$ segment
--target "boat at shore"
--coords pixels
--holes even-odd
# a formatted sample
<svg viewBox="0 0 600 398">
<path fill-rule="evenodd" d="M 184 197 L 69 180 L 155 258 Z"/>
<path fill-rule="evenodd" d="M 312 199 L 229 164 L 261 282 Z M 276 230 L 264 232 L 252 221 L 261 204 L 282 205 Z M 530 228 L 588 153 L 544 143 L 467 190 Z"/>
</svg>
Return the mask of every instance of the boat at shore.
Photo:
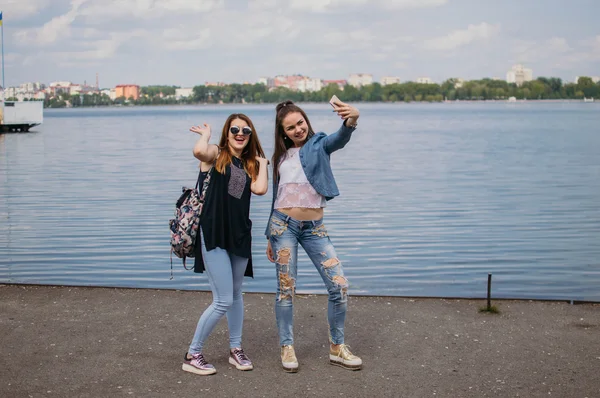
<svg viewBox="0 0 600 398">
<path fill-rule="evenodd" d="M 583 101 L 586 102 L 594 102 L 594 98 L 592 97 L 593 98 L 588 98 L 584 97 Z"/>
<path fill-rule="evenodd" d="M 0 132 L 28 132 L 30 129 L 43 123 L 43 102 L 39 101 L 4 101 L 3 105 L 0 109 Z"/>
</svg>

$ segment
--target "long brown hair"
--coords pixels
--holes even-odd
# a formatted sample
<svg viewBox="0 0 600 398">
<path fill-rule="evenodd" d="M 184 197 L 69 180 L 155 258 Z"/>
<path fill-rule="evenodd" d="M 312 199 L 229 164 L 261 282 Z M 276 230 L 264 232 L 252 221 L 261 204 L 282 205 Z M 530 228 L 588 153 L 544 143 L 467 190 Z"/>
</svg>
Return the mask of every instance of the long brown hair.
<svg viewBox="0 0 600 398">
<path fill-rule="evenodd" d="M 215 167 L 219 173 L 224 174 L 226 167 L 231 164 L 233 155 L 228 144 L 228 140 L 229 130 L 231 126 L 231 122 L 236 119 L 244 120 L 252 130 L 252 133 L 249 137 L 249 141 L 243 150 L 241 155 L 244 169 L 253 181 L 257 179 L 259 166 L 256 156 L 265 157 L 265 155 L 261 145 L 255 128 L 250 118 L 243 114 L 231 114 L 227 119 L 224 124 L 221 137 L 219 144 L 220 152 L 216 160 Z"/>
<path fill-rule="evenodd" d="M 300 113 L 306 122 L 308 127 L 308 134 L 305 142 L 314 136 L 314 132 L 306 113 L 301 108 L 294 104 L 291 100 L 287 100 L 278 104 L 276 107 L 275 134 L 274 139 L 274 153 L 272 158 L 273 170 L 273 178 L 275 179 L 279 178 L 278 173 L 279 161 L 286 153 L 289 148 L 294 145 L 291 139 L 288 138 L 283 128 L 283 121 L 286 116 L 291 113 Z"/>
</svg>

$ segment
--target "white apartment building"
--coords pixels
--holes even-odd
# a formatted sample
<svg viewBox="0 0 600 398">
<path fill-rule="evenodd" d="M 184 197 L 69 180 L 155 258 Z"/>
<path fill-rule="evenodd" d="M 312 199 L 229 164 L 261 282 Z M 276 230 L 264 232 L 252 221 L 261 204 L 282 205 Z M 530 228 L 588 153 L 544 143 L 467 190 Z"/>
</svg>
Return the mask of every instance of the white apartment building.
<svg viewBox="0 0 600 398">
<path fill-rule="evenodd" d="M 522 86 L 524 82 L 533 81 L 533 74 L 532 69 L 525 68 L 522 64 L 518 64 L 513 66 L 511 70 L 507 73 L 506 78 L 507 83 L 513 83 L 518 86 Z"/>
<path fill-rule="evenodd" d="M 44 89 L 45 87 L 42 83 L 36 82 L 27 82 L 29 83 L 24 83 L 19 86 L 19 88 L 25 92 L 36 92 Z"/>
<path fill-rule="evenodd" d="M 69 93 L 70 91 L 70 86 L 73 84 L 70 82 L 65 81 L 61 82 L 53 82 L 46 88 L 46 92 L 51 95 L 57 95 L 63 93 Z"/>
<path fill-rule="evenodd" d="M 81 93 L 83 89 L 82 85 L 78 84 L 71 84 L 73 85 L 69 86 L 69 94 L 72 95 L 80 94 Z"/>
<path fill-rule="evenodd" d="M 17 98 L 19 101 L 35 99 L 45 99 L 45 94 L 42 90 L 44 89 L 44 85 L 40 83 L 36 82 L 37 83 L 26 83 L 22 84 L 17 87 L 9 87 L 5 90 L 4 94 L 5 98 Z"/>
<path fill-rule="evenodd" d="M 101 91 L 101 94 L 108 96 L 110 99 L 114 101 L 117 98 L 116 93 L 116 89 L 114 88 L 110 89 L 105 89 Z"/>
<path fill-rule="evenodd" d="M 269 78 L 265 77 L 261 77 L 257 79 L 257 84 L 262 84 L 266 86 L 268 86 L 268 82 Z"/>
<path fill-rule="evenodd" d="M 363 86 L 372 84 L 373 82 L 373 78 L 371 74 L 364 74 L 361 73 L 357 74 L 351 74 L 348 80 L 348 84 L 355 87 L 359 88 Z"/>
<path fill-rule="evenodd" d="M 177 88 L 175 91 L 175 98 L 178 100 L 184 98 L 188 98 L 193 96 L 193 88 Z"/>
<path fill-rule="evenodd" d="M 323 87 L 322 80 L 318 78 L 312 78 L 306 77 L 303 79 L 298 81 L 297 84 L 297 90 L 301 92 L 310 92 L 319 91 Z"/>
<path fill-rule="evenodd" d="M 381 85 L 386 86 L 384 85 L 396 84 L 400 84 L 401 82 L 400 78 L 398 77 L 394 77 L 386 76 L 381 78 Z"/>
<path fill-rule="evenodd" d="M 433 84 L 433 80 L 431 78 L 427 77 L 420 77 L 416 79 L 416 83 L 421 84 Z"/>
</svg>

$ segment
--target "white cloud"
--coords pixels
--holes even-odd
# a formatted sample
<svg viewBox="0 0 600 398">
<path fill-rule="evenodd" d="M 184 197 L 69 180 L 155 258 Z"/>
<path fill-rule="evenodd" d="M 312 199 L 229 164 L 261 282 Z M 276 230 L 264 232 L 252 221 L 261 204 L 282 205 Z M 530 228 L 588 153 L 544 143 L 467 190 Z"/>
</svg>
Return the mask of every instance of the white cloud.
<svg viewBox="0 0 600 398">
<path fill-rule="evenodd" d="M 345 8 L 365 4 L 369 0 L 290 0 L 290 7 L 293 9 L 316 12 L 321 12 L 333 9 L 340 8 Z"/>
<path fill-rule="evenodd" d="M 65 14 L 54 18 L 41 27 L 18 31 L 15 34 L 16 39 L 23 44 L 41 46 L 53 43 L 63 38 L 70 37 L 71 33 L 71 25 L 79 13 L 79 8 L 88 0 L 71 0 L 71 9 Z"/>
<path fill-rule="evenodd" d="M 14 20 L 18 20 L 40 12 L 40 11 L 44 9 L 50 4 L 50 0 L 2 0 L 1 10 L 3 13 L 3 18 L 5 21 Z"/>
<path fill-rule="evenodd" d="M 207 48 L 211 46 L 210 37 L 211 33 L 209 28 L 199 29 L 195 29 L 191 32 L 181 28 L 175 28 L 173 29 L 167 29 L 163 31 L 161 47 L 165 50 L 177 51 L 180 50 L 195 50 Z"/>
<path fill-rule="evenodd" d="M 525 40 L 518 39 L 514 41 L 512 47 L 516 62 L 537 62 L 546 61 L 550 58 L 553 58 L 559 54 L 563 57 L 569 53 L 573 52 L 573 50 L 565 38 L 554 37 L 543 41 Z"/>
<path fill-rule="evenodd" d="M 596 58 L 600 58 L 600 35 L 596 35 L 598 36 L 591 38 L 587 40 L 584 40 L 583 45 L 588 48 L 589 48 L 590 53 L 591 51 L 595 57 Z"/>
<path fill-rule="evenodd" d="M 414 9 L 419 8 L 438 7 L 447 4 L 449 0 L 383 0 L 382 5 L 387 8 L 394 9 Z"/>
<path fill-rule="evenodd" d="M 516 62 L 543 65 L 544 70 L 550 69 L 561 70 L 570 70 L 575 71 L 584 69 L 587 70 L 589 66 L 600 59 L 600 36 L 581 41 L 578 46 L 572 46 L 567 39 L 559 37 L 554 37 L 543 41 L 523 40 L 515 40 L 513 47 L 513 60 Z"/>
<path fill-rule="evenodd" d="M 286 3 L 282 4 L 276 0 L 250 0 L 249 5 L 249 9 L 271 9 L 278 8 L 282 9 L 288 7 L 292 9 L 310 12 L 326 12 L 336 10 L 342 10 L 360 6 L 367 6 L 372 8 L 395 9 L 411 9 L 433 7 L 440 6 L 448 3 L 448 0 L 292 0 Z"/>
<path fill-rule="evenodd" d="M 182 14 L 186 15 L 206 13 L 216 9 L 220 9 L 224 7 L 224 0 L 92 0 L 86 7 L 82 9 L 81 14 L 87 17 L 87 21 L 91 23 L 95 21 L 99 22 L 103 22 L 107 19 L 121 19 L 125 18 L 146 19 L 156 19 L 175 14 Z"/>
<path fill-rule="evenodd" d="M 426 40 L 424 44 L 426 49 L 442 51 L 451 50 L 464 46 L 473 42 L 485 40 L 489 39 L 497 35 L 500 30 L 500 25 L 492 25 L 484 22 L 477 25 L 469 25 L 465 30 L 456 30 L 448 34 L 448 35 Z"/>
<path fill-rule="evenodd" d="M 584 38 L 582 32 L 538 29 L 534 32 L 518 31 L 510 38 L 507 26 L 530 17 L 524 14 L 482 24 L 488 14 L 472 6 L 477 0 L 458 2 L 440 0 L 248 0 L 248 7 L 241 5 L 244 0 L 90 0 L 73 3 L 69 0 L 1 0 L 6 22 L 18 15 L 32 16 L 7 31 L 11 51 L 21 56 L 12 59 L 8 70 L 11 80 L 84 80 L 97 71 L 108 84 L 134 78 L 148 84 L 170 78 L 178 84 L 184 81 L 198 83 L 198 65 L 202 65 L 202 79 L 229 81 L 251 80 L 264 75 L 299 73 L 328 79 L 347 78 L 349 73 L 363 71 L 378 76 L 400 76 L 408 80 L 424 73 L 440 80 L 451 75 L 473 78 L 490 75 L 500 75 L 514 63 L 522 63 L 545 75 L 567 71 L 565 75 L 588 74 L 600 67 L 600 35 Z M 139 68 L 147 60 L 157 61 L 150 68 Z M 18 25 L 35 27 L 20 30 Z M 432 26 L 441 29 L 432 34 Z M 423 25 L 421 15 L 429 22 Z M 465 55 L 471 61 L 464 65 Z M 463 57 L 456 57 L 458 48 Z"/>
<path fill-rule="evenodd" d="M 565 38 L 553 37 L 555 38 L 552 38 L 547 41 L 547 45 L 552 51 L 559 52 L 559 53 L 566 52 L 571 50 L 570 46 Z"/>
</svg>

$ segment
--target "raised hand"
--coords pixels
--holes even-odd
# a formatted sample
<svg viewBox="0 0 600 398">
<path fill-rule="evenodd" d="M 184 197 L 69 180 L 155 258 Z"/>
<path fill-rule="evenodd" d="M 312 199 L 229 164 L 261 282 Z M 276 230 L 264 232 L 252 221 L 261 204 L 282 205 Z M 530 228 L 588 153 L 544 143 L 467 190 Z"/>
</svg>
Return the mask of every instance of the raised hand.
<svg viewBox="0 0 600 398">
<path fill-rule="evenodd" d="M 208 140 L 210 139 L 211 135 L 211 128 L 209 124 L 204 123 L 202 127 L 200 126 L 194 126 L 190 128 L 190 132 L 191 131 L 200 135 L 204 137 Z"/>
<path fill-rule="evenodd" d="M 357 108 L 345 103 L 338 100 L 331 105 L 334 107 L 334 111 L 344 120 L 349 119 L 353 124 L 359 118 L 360 114 Z"/>
<path fill-rule="evenodd" d="M 254 157 L 259 164 L 260 165 L 264 165 L 262 164 L 268 165 L 269 163 L 268 159 L 258 156 Z"/>
</svg>

